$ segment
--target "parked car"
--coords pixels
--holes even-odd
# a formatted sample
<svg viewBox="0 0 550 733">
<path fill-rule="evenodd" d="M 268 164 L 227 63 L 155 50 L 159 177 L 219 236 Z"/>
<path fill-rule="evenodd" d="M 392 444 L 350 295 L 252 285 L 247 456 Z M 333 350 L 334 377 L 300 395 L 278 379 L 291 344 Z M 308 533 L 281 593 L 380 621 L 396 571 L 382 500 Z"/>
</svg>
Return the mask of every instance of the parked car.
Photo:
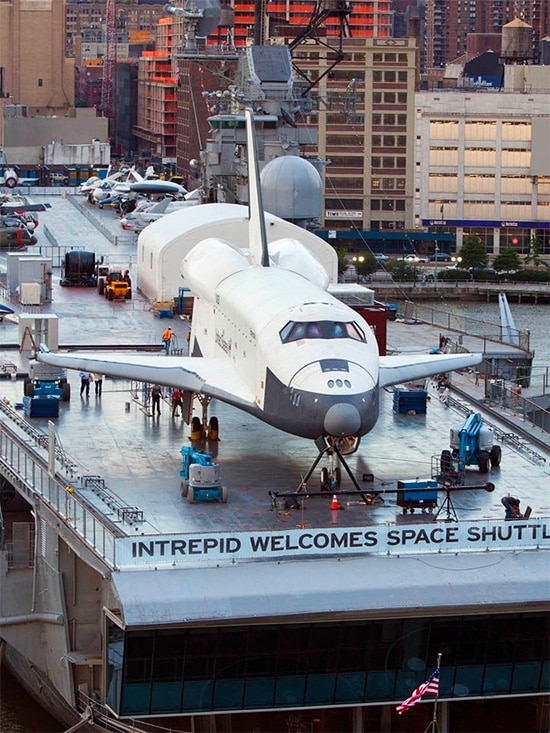
<svg viewBox="0 0 550 733">
<path fill-rule="evenodd" d="M 388 261 L 388 256 L 383 253 L 380 253 L 374 252 L 373 255 L 378 263 L 384 263 Z"/>
<path fill-rule="evenodd" d="M 447 253 L 443 252 L 436 252 L 435 254 L 430 257 L 430 261 L 435 262 L 450 262 L 452 259 L 451 255 Z"/>
<path fill-rule="evenodd" d="M 494 269 L 490 268 L 480 268 L 472 267 L 468 269 L 473 280 L 483 281 L 490 280 L 498 280 L 498 274 Z"/>
<path fill-rule="evenodd" d="M 428 262 L 428 258 L 415 254 L 408 254 L 401 258 L 401 260 L 411 264 L 423 263 Z"/>
</svg>

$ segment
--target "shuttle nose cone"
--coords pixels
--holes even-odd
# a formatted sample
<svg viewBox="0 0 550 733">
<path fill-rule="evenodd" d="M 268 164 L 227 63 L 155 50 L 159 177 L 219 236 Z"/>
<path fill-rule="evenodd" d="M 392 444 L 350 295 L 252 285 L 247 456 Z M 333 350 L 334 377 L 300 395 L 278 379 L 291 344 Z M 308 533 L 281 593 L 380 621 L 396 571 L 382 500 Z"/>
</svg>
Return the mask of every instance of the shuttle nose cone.
<svg viewBox="0 0 550 733">
<path fill-rule="evenodd" d="M 354 405 L 347 403 L 339 403 L 330 407 L 325 416 L 324 423 L 324 427 L 328 435 L 335 436 L 347 436 L 355 434 L 359 429 L 361 425 L 361 418 L 357 409 Z"/>
</svg>

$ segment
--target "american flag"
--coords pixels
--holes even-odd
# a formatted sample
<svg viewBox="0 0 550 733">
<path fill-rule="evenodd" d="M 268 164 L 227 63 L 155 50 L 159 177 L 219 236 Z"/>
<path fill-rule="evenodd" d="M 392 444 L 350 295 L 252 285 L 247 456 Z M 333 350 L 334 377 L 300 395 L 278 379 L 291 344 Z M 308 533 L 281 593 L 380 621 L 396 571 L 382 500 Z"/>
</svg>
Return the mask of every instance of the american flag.
<svg viewBox="0 0 550 733">
<path fill-rule="evenodd" d="M 396 708 L 397 712 L 401 714 L 419 702 L 426 695 L 437 697 L 439 693 L 439 688 L 440 668 L 438 667 L 425 682 L 418 686 L 406 700 Z"/>
</svg>

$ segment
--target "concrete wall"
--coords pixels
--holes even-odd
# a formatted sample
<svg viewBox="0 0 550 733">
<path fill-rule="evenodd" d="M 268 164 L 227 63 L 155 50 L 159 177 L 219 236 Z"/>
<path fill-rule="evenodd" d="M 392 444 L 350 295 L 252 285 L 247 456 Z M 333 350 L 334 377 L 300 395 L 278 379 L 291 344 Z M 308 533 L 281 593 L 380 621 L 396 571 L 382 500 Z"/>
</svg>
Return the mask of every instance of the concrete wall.
<svg viewBox="0 0 550 733">
<path fill-rule="evenodd" d="M 108 142 L 108 118 L 97 117 L 95 109 L 79 108 L 73 109 L 64 116 L 39 117 L 27 116 L 11 116 L 9 108 L 4 111 L 4 153 L 6 161 L 19 166 L 44 164 L 71 165 L 108 165 L 110 161 L 110 146 Z"/>
</svg>

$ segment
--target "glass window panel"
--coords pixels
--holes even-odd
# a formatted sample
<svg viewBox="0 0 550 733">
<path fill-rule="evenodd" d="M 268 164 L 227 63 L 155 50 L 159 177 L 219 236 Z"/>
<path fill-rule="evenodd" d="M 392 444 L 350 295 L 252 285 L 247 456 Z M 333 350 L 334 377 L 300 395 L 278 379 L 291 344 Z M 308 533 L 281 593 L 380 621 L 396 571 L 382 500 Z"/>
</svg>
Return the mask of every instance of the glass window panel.
<svg viewBox="0 0 550 733">
<path fill-rule="evenodd" d="M 158 682 L 152 684 L 151 703 L 151 713 L 160 713 L 179 712 L 181 705 L 181 697 L 183 686 L 182 682 Z"/>
<path fill-rule="evenodd" d="M 364 690 L 366 675 L 364 672 L 351 672 L 338 674 L 335 699 L 335 703 L 345 703 L 362 702 L 364 698 Z"/>
<path fill-rule="evenodd" d="M 305 699 L 306 704 L 333 704 L 335 682 L 336 678 L 336 674 L 311 674 L 307 676 L 306 692 Z"/>
<path fill-rule="evenodd" d="M 275 680 L 272 676 L 268 678 L 257 678 L 247 679 L 245 691 L 245 708 L 273 707 L 274 703 Z"/>
<path fill-rule="evenodd" d="M 543 666 L 540 685 L 540 691 L 547 691 L 550 686 L 550 662 L 544 660 Z M 544 648 L 545 649 L 549 648 L 547 644 Z"/>
<path fill-rule="evenodd" d="M 454 686 L 452 691 L 454 695 L 460 697 L 478 695 L 481 693 L 481 689 L 483 672 L 483 668 L 480 664 L 479 666 L 464 666 L 457 669 L 456 673 Z"/>
<path fill-rule="evenodd" d="M 510 689 L 512 672 L 512 664 L 499 664 L 495 665 L 486 665 L 483 694 L 491 694 L 508 693 Z"/>
<path fill-rule="evenodd" d="M 120 698 L 122 679 L 123 658 L 124 652 L 124 632 L 115 624 L 109 619 L 107 619 L 108 629 L 107 664 L 107 704 L 114 710 L 118 712 L 120 703 Z"/>
<path fill-rule="evenodd" d="M 241 709 L 243 702 L 244 682 L 242 679 L 238 680 L 222 680 L 218 679 L 215 684 L 214 701 L 214 709 Z"/>
<path fill-rule="evenodd" d="M 212 709 L 212 702 L 213 686 L 211 680 L 200 680 L 198 681 L 187 681 L 184 683 L 183 706 L 183 710 L 193 711 L 208 710 Z"/>
<path fill-rule="evenodd" d="M 276 682 L 276 689 L 275 702 L 276 706 L 295 706 L 304 704 L 305 682 L 305 676 L 280 676 Z"/>
<path fill-rule="evenodd" d="M 541 666 L 539 662 L 523 662 L 515 665 L 513 674 L 512 689 L 513 692 L 533 692 L 538 691 L 538 689 Z"/>
<path fill-rule="evenodd" d="M 121 714 L 126 715 L 146 714 L 150 713 L 149 704 L 151 688 L 149 684 L 131 684 L 125 683 L 123 687 Z"/>
<path fill-rule="evenodd" d="M 391 699 L 395 697 L 394 691 L 396 674 L 392 671 L 376 671 L 368 673 L 365 697 L 366 701 L 380 700 L 387 699 Z M 403 700 L 409 695 L 416 685 L 409 687 L 403 694 Z"/>
<path fill-rule="evenodd" d="M 187 654 L 191 656 L 207 656 L 212 654 L 216 646 L 216 641 L 217 633 L 214 629 L 210 631 L 194 631 L 189 633 L 187 641 Z"/>
</svg>

